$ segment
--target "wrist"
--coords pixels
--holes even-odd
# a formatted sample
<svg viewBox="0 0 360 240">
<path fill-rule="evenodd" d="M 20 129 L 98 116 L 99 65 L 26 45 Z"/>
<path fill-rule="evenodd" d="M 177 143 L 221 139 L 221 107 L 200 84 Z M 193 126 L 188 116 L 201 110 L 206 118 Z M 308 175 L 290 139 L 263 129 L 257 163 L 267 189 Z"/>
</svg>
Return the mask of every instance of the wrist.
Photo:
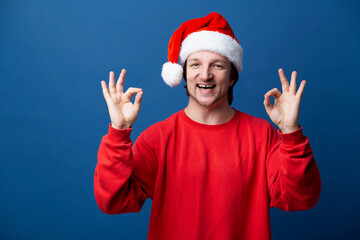
<svg viewBox="0 0 360 240">
<path fill-rule="evenodd" d="M 126 124 L 117 124 L 111 123 L 111 127 L 112 127 L 116 129 L 120 129 L 118 130 L 124 129 L 131 128 L 132 125 Z"/>
<path fill-rule="evenodd" d="M 285 134 L 294 132 L 300 128 L 299 124 L 295 125 L 297 126 L 288 127 L 282 126 L 280 127 L 279 125 L 279 128 L 281 132 L 281 133 Z"/>
</svg>

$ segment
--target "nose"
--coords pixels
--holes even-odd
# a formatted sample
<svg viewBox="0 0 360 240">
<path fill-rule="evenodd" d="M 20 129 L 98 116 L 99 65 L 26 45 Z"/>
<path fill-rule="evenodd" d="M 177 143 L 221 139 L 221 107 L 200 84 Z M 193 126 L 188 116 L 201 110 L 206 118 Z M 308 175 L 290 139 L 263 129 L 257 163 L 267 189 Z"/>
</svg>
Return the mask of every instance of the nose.
<svg viewBox="0 0 360 240">
<path fill-rule="evenodd" d="M 212 74 L 210 70 L 210 67 L 206 66 L 205 66 L 201 69 L 200 76 L 201 80 L 206 81 L 211 79 L 212 78 Z"/>
</svg>

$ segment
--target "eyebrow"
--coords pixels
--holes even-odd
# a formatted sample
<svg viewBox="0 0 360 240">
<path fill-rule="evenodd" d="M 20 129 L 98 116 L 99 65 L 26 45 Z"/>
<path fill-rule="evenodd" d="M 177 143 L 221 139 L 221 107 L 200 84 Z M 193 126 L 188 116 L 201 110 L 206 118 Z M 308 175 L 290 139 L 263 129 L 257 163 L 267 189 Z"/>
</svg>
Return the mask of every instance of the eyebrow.
<svg viewBox="0 0 360 240">
<path fill-rule="evenodd" d="M 226 61 L 219 59 L 214 59 L 210 62 L 219 62 L 226 63 Z M 192 58 L 188 59 L 188 61 L 197 61 L 201 59 L 198 58 Z"/>
</svg>

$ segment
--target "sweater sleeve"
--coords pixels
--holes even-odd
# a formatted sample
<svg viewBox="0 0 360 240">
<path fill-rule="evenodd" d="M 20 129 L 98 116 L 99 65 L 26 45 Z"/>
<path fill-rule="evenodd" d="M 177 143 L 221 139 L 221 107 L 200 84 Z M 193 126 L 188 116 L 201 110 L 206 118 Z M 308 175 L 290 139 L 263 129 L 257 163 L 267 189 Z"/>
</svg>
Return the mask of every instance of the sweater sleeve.
<svg viewBox="0 0 360 240">
<path fill-rule="evenodd" d="M 130 212 L 139 212 L 147 198 L 152 198 L 154 184 L 156 176 L 156 161 L 150 149 L 139 137 L 134 146 L 132 146 L 132 142 L 130 138 L 132 128 L 120 130 L 112 128 L 110 124 L 108 134 L 103 137 L 98 152 L 98 161 L 95 168 L 94 181 L 94 190 L 97 203 L 100 209 L 107 214 L 116 214 Z"/>
<path fill-rule="evenodd" d="M 303 135 L 301 126 L 297 131 L 283 135 L 280 131 L 277 132 L 273 126 L 269 123 L 267 165 L 267 173 L 268 189 L 270 200 L 270 207 L 276 207 L 282 210 L 291 211 L 307 210 L 315 206 L 319 199 L 320 195 L 321 185 L 320 174 L 311 149 L 308 138 Z"/>
</svg>

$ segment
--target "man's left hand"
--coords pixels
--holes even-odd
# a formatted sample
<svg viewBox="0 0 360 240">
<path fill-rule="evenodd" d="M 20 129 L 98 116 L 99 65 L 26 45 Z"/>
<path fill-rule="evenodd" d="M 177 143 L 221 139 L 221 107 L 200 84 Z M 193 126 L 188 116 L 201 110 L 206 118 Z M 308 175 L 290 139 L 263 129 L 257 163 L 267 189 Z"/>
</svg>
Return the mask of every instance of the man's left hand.
<svg viewBox="0 0 360 240">
<path fill-rule="evenodd" d="M 264 97 L 264 105 L 267 113 L 273 122 L 278 126 L 282 133 L 290 133 L 299 129 L 298 118 L 299 117 L 300 103 L 306 82 L 305 80 L 302 81 L 297 91 L 296 90 L 296 79 L 297 75 L 296 70 L 292 72 L 290 84 L 289 83 L 285 76 L 283 69 L 280 68 L 278 72 L 282 86 L 282 93 L 276 88 L 273 89 L 267 92 Z M 272 96 L 274 96 L 275 100 L 274 104 L 271 103 L 270 98 Z"/>
</svg>

